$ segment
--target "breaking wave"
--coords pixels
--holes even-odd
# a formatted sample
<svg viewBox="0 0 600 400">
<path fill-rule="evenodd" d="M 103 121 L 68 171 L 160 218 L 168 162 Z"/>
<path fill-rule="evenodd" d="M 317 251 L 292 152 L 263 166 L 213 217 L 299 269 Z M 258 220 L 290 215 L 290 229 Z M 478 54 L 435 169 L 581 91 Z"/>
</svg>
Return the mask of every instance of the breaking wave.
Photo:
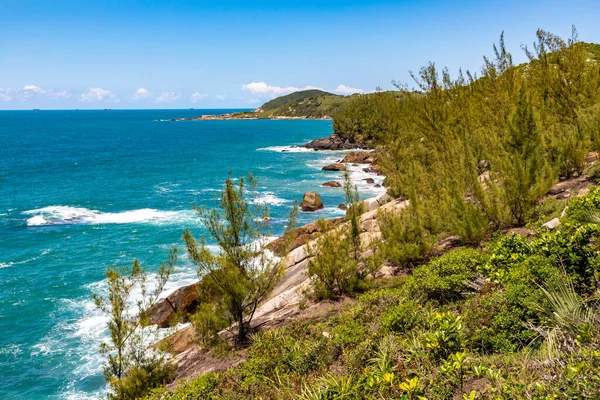
<svg viewBox="0 0 600 400">
<path fill-rule="evenodd" d="M 148 208 L 114 213 L 104 212 L 82 208 L 66 206 L 50 206 L 42 208 L 26 211 L 22 214 L 33 216 L 27 219 L 27 226 L 61 225 L 70 224 L 113 224 L 146 223 L 177 222 L 194 216 L 193 211 L 162 211 Z"/>
</svg>

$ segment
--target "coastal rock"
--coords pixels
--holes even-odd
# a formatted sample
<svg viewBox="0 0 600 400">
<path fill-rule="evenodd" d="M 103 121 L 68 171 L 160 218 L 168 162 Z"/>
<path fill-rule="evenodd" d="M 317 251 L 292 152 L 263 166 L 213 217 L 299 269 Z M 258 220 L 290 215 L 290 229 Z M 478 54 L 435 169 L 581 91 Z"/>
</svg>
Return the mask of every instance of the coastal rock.
<svg viewBox="0 0 600 400">
<path fill-rule="evenodd" d="M 341 210 L 347 210 L 347 206 L 345 204 L 341 203 L 340 203 L 337 208 Z"/>
<path fill-rule="evenodd" d="M 342 163 L 362 164 L 367 163 L 371 163 L 375 160 L 370 152 L 350 152 L 343 158 Z"/>
<path fill-rule="evenodd" d="M 276 254 L 276 255 L 281 256 L 294 250 L 315 238 L 317 233 L 320 232 L 320 228 L 319 223 L 316 221 L 311 223 L 301 226 L 292 230 L 287 238 L 279 238 L 275 240 L 268 245 L 268 248 Z M 345 217 L 339 217 L 325 220 L 325 225 L 326 229 L 332 229 L 340 225 L 345 221 Z"/>
<path fill-rule="evenodd" d="M 382 187 L 381 184 L 377 184 L 373 186 L 376 188 L 381 188 Z"/>
<path fill-rule="evenodd" d="M 374 179 L 372 178 L 367 178 L 363 179 L 366 183 L 371 184 L 375 183 L 374 182 Z"/>
<path fill-rule="evenodd" d="M 343 186 L 340 183 L 336 181 L 329 181 L 324 183 L 323 182 L 322 186 L 327 187 L 335 187 L 335 188 Z"/>
<path fill-rule="evenodd" d="M 337 133 L 334 133 L 328 137 L 316 139 L 303 146 L 304 147 L 316 150 L 346 150 L 360 148 L 370 148 L 369 144 L 363 143 L 354 143 L 348 139 L 344 138 Z"/>
<path fill-rule="evenodd" d="M 148 312 L 148 317 L 151 323 L 159 326 L 164 328 L 169 326 L 169 322 L 175 311 L 167 299 L 163 299 L 150 308 Z"/>
<path fill-rule="evenodd" d="M 346 169 L 345 165 L 341 163 L 336 163 L 329 165 L 322 168 L 323 171 L 345 171 Z"/>
<path fill-rule="evenodd" d="M 315 192 L 306 192 L 300 205 L 301 210 L 306 212 L 310 212 L 318 210 L 324 208 L 323 203 L 319 195 Z"/>
<path fill-rule="evenodd" d="M 177 289 L 166 298 L 155 304 L 148 312 L 148 317 L 152 323 L 161 327 L 168 327 L 174 314 L 179 313 L 189 313 L 193 311 L 197 305 L 200 294 L 199 289 L 199 284 L 197 283 Z"/>
</svg>

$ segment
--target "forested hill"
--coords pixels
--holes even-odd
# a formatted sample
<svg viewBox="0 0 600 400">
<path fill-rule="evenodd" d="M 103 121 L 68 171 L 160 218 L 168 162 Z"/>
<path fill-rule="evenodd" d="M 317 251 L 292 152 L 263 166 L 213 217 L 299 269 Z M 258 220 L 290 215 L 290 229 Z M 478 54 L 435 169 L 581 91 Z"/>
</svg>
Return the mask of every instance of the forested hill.
<svg viewBox="0 0 600 400">
<path fill-rule="evenodd" d="M 330 117 L 338 112 L 351 96 L 346 96 L 338 95 L 320 90 L 306 90 L 296 92 L 270 100 L 257 109 L 254 114 L 260 118 L 279 117 L 300 117 L 317 118 Z"/>
</svg>

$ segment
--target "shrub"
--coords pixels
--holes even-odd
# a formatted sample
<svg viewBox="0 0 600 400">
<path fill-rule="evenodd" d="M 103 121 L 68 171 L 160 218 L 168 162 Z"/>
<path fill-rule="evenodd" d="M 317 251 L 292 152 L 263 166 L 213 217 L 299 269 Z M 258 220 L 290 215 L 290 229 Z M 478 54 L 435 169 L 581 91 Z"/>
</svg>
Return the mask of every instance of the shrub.
<svg viewBox="0 0 600 400">
<path fill-rule="evenodd" d="M 483 262 L 483 255 L 481 251 L 470 249 L 459 249 L 431 261 L 427 264 L 416 268 L 407 284 L 410 292 L 416 296 L 422 296 L 427 300 L 433 300 L 442 303 L 447 303 L 462 298 L 464 293 L 470 289 L 468 282 L 476 277 L 478 268 Z"/>
<path fill-rule="evenodd" d="M 419 305 L 413 301 L 405 300 L 398 304 L 390 307 L 381 315 L 381 325 L 384 330 L 392 332 L 403 333 L 412 330 L 418 323 L 422 317 L 419 313 Z"/>
<path fill-rule="evenodd" d="M 590 214 L 597 213 L 600 209 L 600 187 L 591 187 L 589 193 L 583 196 L 578 197 L 570 201 L 566 213 L 567 218 L 576 222 L 585 222 L 590 220 Z"/>
<path fill-rule="evenodd" d="M 313 294 L 318 300 L 333 298 L 356 291 L 364 286 L 364 276 L 360 271 L 358 262 L 355 258 L 351 256 L 352 243 L 348 233 L 340 229 L 335 229 L 324 233 L 320 236 L 315 245 L 309 246 L 309 251 L 312 257 L 308 264 L 308 270 L 309 276 L 314 277 L 314 289 Z M 321 231 L 325 231 L 324 226 Z"/>
<path fill-rule="evenodd" d="M 566 273 L 570 275 L 576 288 L 586 292 L 591 292 L 596 288 L 599 278 L 598 274 L 600 270 L 600 256 L 598 252 L 598 246 L 597 239 L 600 229 L 598 225 L 586 224 L 588 225 L 575 226 L 567 225 L 564 229 L 557 231 L 544 233 L 540 239 L 536 240 L 533 244 L 534 250 L 548 258 L 555 265 L 563 269 Z"/>
</svg>

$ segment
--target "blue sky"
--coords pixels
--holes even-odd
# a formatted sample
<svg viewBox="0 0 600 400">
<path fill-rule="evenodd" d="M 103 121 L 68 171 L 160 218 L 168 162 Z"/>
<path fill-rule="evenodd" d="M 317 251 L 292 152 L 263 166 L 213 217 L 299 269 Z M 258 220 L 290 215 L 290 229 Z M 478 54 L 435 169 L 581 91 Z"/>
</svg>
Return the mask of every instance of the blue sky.
<svg viewBox="0 0 600 400">
<path fill-rule="evenodd" d="M 459 67 L 477 71 L 502 31 L 516 62 L 526 61 L 519 45 L 533 43 L 537 27 L 567 38 L 572 24 L 576 24 L 581 41 L 600 42 L 600 1 L 573 0 L 569 1 L 385 1 L 321 0 L 241 1 L 161 0 L 148 1 L 108 0 L 0 0 L 0 109 L 147 108 L 200 108 L 255 107 L 273 97 L 307 87 L 315 87 L 344 94 L 356 91 L 372 91 L 377 87 L 392 89 L 391 80 L 412 83 L 408 72 L 433 61 L 455 73 Z"/>
</svg>

